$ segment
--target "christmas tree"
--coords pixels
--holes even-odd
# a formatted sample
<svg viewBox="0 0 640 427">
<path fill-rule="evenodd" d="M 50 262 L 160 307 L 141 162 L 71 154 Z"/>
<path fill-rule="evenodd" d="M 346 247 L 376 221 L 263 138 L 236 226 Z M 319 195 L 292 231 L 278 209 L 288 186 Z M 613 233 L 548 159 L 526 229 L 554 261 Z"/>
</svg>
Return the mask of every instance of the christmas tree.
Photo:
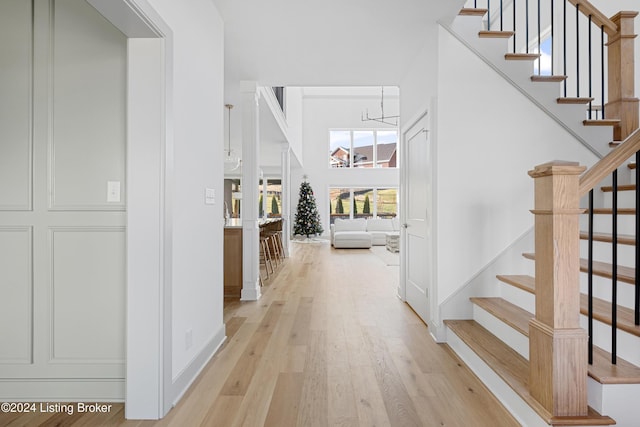
<svg viewBox="0 0 640 427">
<path fill-rule="evenodd" d="M 294 235 L 304 235 L 308 237 L 312 235 L 321 234 L 323 231 L 320 221 L 319 214 L 317 210 L 315 198 L 310 184 L 306 180 L 301 183 L 297 208 L 297 213 L 295 214 Z"/>
</svg>

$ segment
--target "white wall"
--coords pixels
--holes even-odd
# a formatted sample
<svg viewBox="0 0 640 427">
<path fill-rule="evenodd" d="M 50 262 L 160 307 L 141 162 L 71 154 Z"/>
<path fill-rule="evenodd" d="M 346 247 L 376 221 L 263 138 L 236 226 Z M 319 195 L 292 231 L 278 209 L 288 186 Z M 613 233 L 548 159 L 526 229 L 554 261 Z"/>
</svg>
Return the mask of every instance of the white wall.
<svg viewBox="0 0 640 427">
<path fill-rule="evenodd" d="M 299 87 L 287 87 L 285 92 L 286 98 L 286 102 L 285 106 L 286 110 L 286 116 L 288 127 L 288 132 L 289 142 L 291 149 L 292 159 L 295 158 L 297 164 L 302 159 L 303 149 L 302 143 L 303 137 L 303 88 Z"/>
<path fill-rule="evenodd" d="M 533 225 L 533 217 L 529 210 L 533 208 L 533 181 L 526 173 L 536 165 L 557 159 L 577 161 L 585 165 L 593 164 L 596 158 L 564 130 L 485 64 L 445 30 L 439 29 L 439 49 L 437 109 L 437 204 L 438 302 L 442 302 L 465 283 Z"/>
<path fill-rule="evenodd" d="M 308 180 L 314 192 L 325 235 L 329 234 L 329 200 L 328 191 L 329 187 L 351 188 L 356 187 L 399 187 L 399 170 L 389 168 L 367 169 L 363 168 L 347 169 L 329 169 L 329 129 L 377 129 L 390 127 L 361 121 L 361 113 L 368 109 L 371 116 L 380 116 L 380 87 L 371 89 L 362 88 L 305 88 L 303 102 L 303 168 L 292 171 L 291 207 L 293 223 L 299 194 L 299 188 L 304 174 L 308 175 Z M 398 97 L 387 94 L 393 92 L 389 89 L 385 89 L 385 115 L 393 115 L 398 113 Z"/>
<path fill-rule="evenodd" d="M 222 277 L 223 239 L 223 219 L 220 208 L 223 198 L 223 119 L 224 115 L 223 86 L 223 25 L 220 15 L 210 0 L 191 0 L 179 2 L 167 0 L 148 0 L 173 31 L 173 173 L 174 181 L 171 190 L 173 197 L 172 334 L 173 339 L 172 372 L 176 396 L 192 381 L 204 362 L 211 356 L 224 338 Z M 216 205 L 205 205 L 205 188 L 213 188 L 216 194 Z M 189 331 L 192 336 L 189 347 Z"/>
<path fill-rule="evenodd" d="M 438 25 L 434 23 L 429 25 L 429 29 L 430 35 L 421 51 L 416 56 L 414 62 L 408 70 L 400 85 L 400 101 L 401 123 L 403 129 L 411 125 L 411 123 L 429 107 L 431 98 L 435 96 L 437 91 L 437 84 L 438 58 L 437 54 L 438 42 Z"/>
</svg>

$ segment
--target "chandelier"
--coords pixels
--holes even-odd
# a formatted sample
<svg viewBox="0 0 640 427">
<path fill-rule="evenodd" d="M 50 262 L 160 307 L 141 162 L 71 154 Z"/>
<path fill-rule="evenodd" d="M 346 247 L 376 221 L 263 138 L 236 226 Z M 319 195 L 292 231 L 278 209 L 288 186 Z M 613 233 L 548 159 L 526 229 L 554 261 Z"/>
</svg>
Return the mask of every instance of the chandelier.
<svg viewBox="0 0 640 427">
<path fill-rule="evenodd" d="M 399 115 L 389 116 L 385 116 L 384 111 L 384 86 L 381 87 L 381 101 L 380 105 L 381 109 L 381 117 L 370 117 L 369 115 L 368 108 L 366 111 L 366 115 L 361 113 L 361 121 L 375 121 L 392 126 L 398 126 L 398 121 Z"/>
</svg>

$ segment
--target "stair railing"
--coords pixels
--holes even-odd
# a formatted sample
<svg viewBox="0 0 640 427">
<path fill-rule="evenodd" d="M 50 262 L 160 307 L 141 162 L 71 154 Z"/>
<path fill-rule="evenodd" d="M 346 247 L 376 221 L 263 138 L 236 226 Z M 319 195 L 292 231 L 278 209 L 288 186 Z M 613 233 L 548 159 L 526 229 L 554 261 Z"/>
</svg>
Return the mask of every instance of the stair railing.
<svg viewBox="0 0 640 427">
<path fill-rule="evenodd" d="M 635 158 L 636 166 L 640 160 L 640 129 L 637 129 L 619 146 L 602 159 L 581 177 L 578 192 L 579 196 L 582 197 L 588 194 L 589 200 L 588 215 L 588 253 L 587 258 L 588 296 L 588 362 L 593 364 L 593 319 L 594 315 L 593 306 L 593 247 L 594 235 L 593 231 L 594 215 L 594 188 L 608 176 L 612 175 L 612 204 L 611 215 L 612 219 L 611 248 L 612 252 L 611 261 L 611 364 L 617 364 L 617 335 L 618 295 L 617 291 L 618 279 L 618 259 L 617 255 L 618 237 L 618 169 L 631 158 Z M 640 214 L 640 186 L 636 184 L 635 193 L 635 270 L 634 321 L 635 325 L 640 325 Z M 635 182 L 640 184 L 640 169 L 635 167 Z"/>
<path fill-rule="evenodd" d="M 627 48 L 633 36 L 633 21 L 637 12 L 621 12 L 610 19 L 586 0 L 493 0 L 468 0 L 466 7 L 487 8 L 485 27 L 487 31 L 513 31 L 511 47 L 514 54 L 522 53 L 537 56 L 533 79 L 539 81 L 550 80 L 563 82 L 559 102 L 574 104 L 587 104 L 585 124 L 592 120 L 616 119 L 622 121 L 614 126 L 614 141 L 624 140 L 637 126 L 637 100 L 628 94 L 633 92 L 633 88 L 620 84 L 625 62 L 633 58 L 633 52 Z M 542 53 L 546 39 L 550 40 L 549 52 Z M 624 114 L 628 108 L 635 109 L 636 114 Z M 549 60 L 548 67 L 543 60 L 547 53 Z"/>
</svg>

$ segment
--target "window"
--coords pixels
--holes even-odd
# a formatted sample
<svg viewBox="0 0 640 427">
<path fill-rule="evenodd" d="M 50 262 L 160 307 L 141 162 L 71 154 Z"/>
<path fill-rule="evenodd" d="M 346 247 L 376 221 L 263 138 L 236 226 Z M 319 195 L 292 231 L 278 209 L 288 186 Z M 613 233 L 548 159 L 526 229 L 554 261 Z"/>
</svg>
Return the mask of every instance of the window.
<svg viewBox="0 0 640 427">
<path fill-rule="evenodd" d="M 374 189 L 367 189 L 357 188 L 353 190 L 353 218 L 371 218 L 373 214 L 373 197 Z"/>
<path fill-rule="evenodd" d="M 375 161 L 374 156 L 374 149 L 375 143 L 373 131 L 355 131 L 351 134 L 353 135 L 352 144 L 353 150 L 352 167 L 373 167 Z"/>
<path fill-rule="evenodd" d="M 393 218 L 397 216 L 398 210 L 398 192 L 397 188 L 329 188 L 329 194 L 330 224 L 333 224 L 336 218 L 343 218 L 347 219 L 356 218 Z"/>
<path fill-rule="evenodd" d="M 398 212 L 398 190 L 395 188 L 386 188 L 384 189 L 376 189 L 376 195 L 375 212 L 377 216 L 382 218 L 391 217 L 396 217 Z"/>
<path fill-rule="evenodd" d="M 266 212 L 268 213 L 267 217 L 280 217 L 282 210 L 282 185 L 280 179 L 267 179 L 267 203 Z"/>
<path fill-rule="evenodd" d="M 334 168 L 339 168 L 350 167 L 349 155 L 351 140 L 351 131 L 330 131 L 330 166 Z"/>
<path fill-rule="evenodd" d="M 329 193 L 330 223 L 333 224 L 336 218 L 349 218 L 352 206 L 351 201 L 351 190 L 347 188 L 330 188 Z"/>
<path fill-rule="evenodd" d="M 386 130 L 329 130 L 329 164 L 331 168 L 354 168 L 397 167 L 397 151 L 398 131 L 394 129 Z"/>
<path fill-rule="evenodd" d="M 282 188 L 281 179 L 273 179 L 269 178 L 264 180 L 259 180 L 259 189 L 258 212 L 260 218 L 267 217 L 280 217 L 282 210 Z"/>
</svg>

